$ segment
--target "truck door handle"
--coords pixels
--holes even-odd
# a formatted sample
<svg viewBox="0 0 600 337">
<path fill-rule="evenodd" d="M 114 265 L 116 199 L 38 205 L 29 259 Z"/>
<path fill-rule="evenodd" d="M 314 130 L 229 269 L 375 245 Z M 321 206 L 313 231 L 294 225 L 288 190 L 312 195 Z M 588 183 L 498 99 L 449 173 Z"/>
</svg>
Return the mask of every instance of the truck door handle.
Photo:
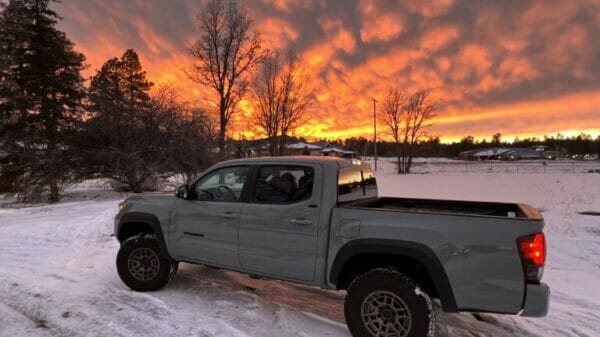
<svg viewBox="0 0 600 337">
<path fill-rule="evenodd" d="M 295 218 L 288 221 L 292 224 L 296 225 L 300 225 L 305 226 L 312 225 L 312 221 L 304 218 Z"/>
<path fill-rule="evenodd" d="M 238 217 L 238 215 L 236 213 L 229 211 L 221 213 L 220 212 L 220 216 L 227 219 L 237 219 Z"/>
</svg>

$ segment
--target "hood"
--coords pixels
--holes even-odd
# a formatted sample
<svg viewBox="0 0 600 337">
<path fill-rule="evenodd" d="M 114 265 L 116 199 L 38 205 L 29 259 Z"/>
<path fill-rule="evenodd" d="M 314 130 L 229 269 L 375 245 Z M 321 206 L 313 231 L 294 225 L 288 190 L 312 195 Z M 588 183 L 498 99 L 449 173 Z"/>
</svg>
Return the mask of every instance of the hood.
<svg viewBox="0 0 600 337">
<path fill-rule="evenodd" d="M 125 199 L 125 207 L 127 211 L 142 211 L 152 213 L 163 211 L 170 211 L 177 197 L 172 194 L 140 194 L 131 196 Z"/>
<path fill-rule="evenodd" d="M 150 193 L 146 194 L 138 194 L 132 195 L 126 198 L 125 201 L 127 202 L 131 201 L 134 202 L 155 201 L 174 200 L 175 198 L 176 197 L 172 194 L 164 193 Z"/>
</svg>

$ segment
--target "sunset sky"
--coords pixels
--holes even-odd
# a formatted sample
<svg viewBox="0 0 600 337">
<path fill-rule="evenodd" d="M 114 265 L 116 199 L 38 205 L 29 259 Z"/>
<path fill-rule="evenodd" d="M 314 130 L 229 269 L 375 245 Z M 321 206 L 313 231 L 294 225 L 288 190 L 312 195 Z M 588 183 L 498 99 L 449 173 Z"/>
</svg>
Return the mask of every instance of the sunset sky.
<svg viewBox="0 0 600 337">
<path fill-rule="evenodd" d="M 267 48 L 276 49 L 292 45 L 302 54 L 317 101 L 299 133 L 312 139 L 372 135 L 372 96 L 380 100 L 392 85 L 407 91 L 428 88 L 440 102 L 439 115 L 429 133 L 440 137 L 445 141 L 455 140 L 467 135 L 489 138 L 498 131 L 506 138 L 544 135 L 590 133 L 596 136 L 600 134 L 600 1 L 467 1 L 445 0 L 422 1 L 318 0 L 243 0 L 253 18 L 253 28 L 261 32 Z M 186 50 L 199 35 L 194 19 L 202 10 L 204 1 L 162 0 L 111 1 L 107 0 L 64 0 L 51 6 L 65 19 L 58 25 L 87 57 L 86 76 L 91 76 L 108 58 L 121 56 L 126 48 L 136 49 L 149 78 L 156 83 L 171 83 L 180 90 L 182 98 L 198 104 L 205 104 L 210 93 L 187 79 L 185 71 L 193 63 Z M 252 102 L 244 100 L 232 133 L 255 137 L 246 117 L 252 113 Z"/>
</svg>

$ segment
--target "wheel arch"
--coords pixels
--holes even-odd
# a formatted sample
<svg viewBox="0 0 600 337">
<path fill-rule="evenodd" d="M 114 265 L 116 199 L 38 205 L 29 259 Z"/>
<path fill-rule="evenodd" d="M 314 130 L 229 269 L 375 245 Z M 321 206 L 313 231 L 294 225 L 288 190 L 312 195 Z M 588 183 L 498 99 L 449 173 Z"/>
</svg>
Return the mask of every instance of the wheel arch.
<svg viewBox="0 0 600 337">
<path fill-rule="evenodd" d="M 446 273 L 439 259 L 431 249 L 423 244 L 407 241 L 383 239 L 358 239 L 345 244 L 338 252 L 332 264 L 329 275 L 330 282 L 336 285 L 337 289 L 346 289 L 354 276 L 374 268 L 385 267 L 404 267 L 410 270 L 400 270 L 412 276 L 410 272 L 417 274 L 417 278 L 426 277 L 424 287 L 432 287 L 436 297 L 440 298 L 444 312 L 458 312 L 456 301 Z M 422 270 L 418 270 L 422 266 Z"/>
<path fill-rule="evenodd" d="M 128 238 L 139 233 L 150 233 L 155 234 L 159 244 L 159 247 L 164 254 L 171 257 L 167 248 L 163 232 L 158 218 L 153 214 L 141 212 L 124 213 L 120 219 L 117 232 L 116 231 L 117 240 L 121 243 Z"/>
</svg>

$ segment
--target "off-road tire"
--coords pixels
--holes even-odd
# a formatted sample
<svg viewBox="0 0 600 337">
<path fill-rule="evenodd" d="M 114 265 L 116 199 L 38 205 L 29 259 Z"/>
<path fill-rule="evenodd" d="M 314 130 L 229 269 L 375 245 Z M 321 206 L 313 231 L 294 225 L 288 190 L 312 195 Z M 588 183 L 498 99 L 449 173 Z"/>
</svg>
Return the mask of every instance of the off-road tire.
<svg viewBox="0 0 600 337">
<path fill-rule="evenodd" d="M 116 264 L 118 273 L 122 281 L 131 289 L 137 291 L 150 291 L 157 290 L 165 286 L 174 276 L 177 270 L 177 263 L 161 252 L 157 239 L 155 235 L 146 233 L 133 236 L 127 239 L 122 243 L 117 255 Z"/>
<path fill-rule="evenodd" d="M 355 278 L 348 288 L 344 308 L 345 317 L 348 328 L 354 337 L 377 337 L 381 336 L 400 337 L 426 337 L 434 335 L 434 316 L 430 299 L 413 280 L 403 274 L 392 269 L 378 268 L 367 272 Z M 386 302 L 395 303 L 386 306 Z M 400 310 L 403 306 L 406 311 Z M 363 320 L 363 309 L 365 314 Z"/>
</svg>

